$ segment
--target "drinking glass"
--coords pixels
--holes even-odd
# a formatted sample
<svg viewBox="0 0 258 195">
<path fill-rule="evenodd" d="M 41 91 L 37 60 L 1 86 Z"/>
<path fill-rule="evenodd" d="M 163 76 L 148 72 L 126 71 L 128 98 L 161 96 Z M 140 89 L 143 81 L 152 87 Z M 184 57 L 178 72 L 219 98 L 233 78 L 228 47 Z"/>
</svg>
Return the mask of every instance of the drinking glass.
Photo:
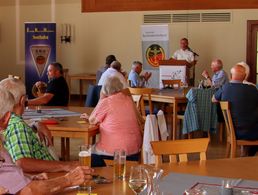
<svg viewBox="0 0 258 195">
<path fill-rule="evenodd" d="M 114 153 L 114 177 L 115 179 L 119 179 L 123 180 L 125 179 L 126 171 L 126 152 L 123 150 L 116 150 Z"/>
<path fill-rule="evenodd" d="M 164 170 L 153 166 L 146 166 L 146 169 L 145 169 L 148 179 L 147 195 L 160 195 L 162 194 L 159 187 L 159 183 L 162 175 L 164 171 L 162 171 Z"/>
<path fill-rule="evenodd" d="M 79 156 L 79 160 L 80 166 L 86 166 L 91 167 L 91 145 L 81 145 L 80 148 Z M 83 192 L 88 191 L 86 192 L 91 192 L 91 187 L 90 182 L 86 182 L 86 180 L 84 183 L 80 185 L 79 190 Z"/>
<path fill-rule="evenodd" d="M 133 191 L 134 193 L 138 195 L 139 194 L 146 189 L 147 185 L 147 175 L 143 166 L 132 166 L 131 168 L 129 180 L 129 186 Z"/>
</svg>

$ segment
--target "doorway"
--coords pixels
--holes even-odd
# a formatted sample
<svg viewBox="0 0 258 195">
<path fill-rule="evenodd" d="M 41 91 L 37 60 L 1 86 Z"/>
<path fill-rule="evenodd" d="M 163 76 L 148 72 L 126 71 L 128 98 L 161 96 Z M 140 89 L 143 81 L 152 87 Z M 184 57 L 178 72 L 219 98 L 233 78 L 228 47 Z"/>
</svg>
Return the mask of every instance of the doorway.
<svg viewBox="0 0 258 195">
<path fill-rule="evenodd" d="M 246 61 L 247 63 L 250 67 L 250 73 L 248 81 L 258 84 L 258 20 L 248 20 L 247 23 L 247 52 Z"/>
</svg>

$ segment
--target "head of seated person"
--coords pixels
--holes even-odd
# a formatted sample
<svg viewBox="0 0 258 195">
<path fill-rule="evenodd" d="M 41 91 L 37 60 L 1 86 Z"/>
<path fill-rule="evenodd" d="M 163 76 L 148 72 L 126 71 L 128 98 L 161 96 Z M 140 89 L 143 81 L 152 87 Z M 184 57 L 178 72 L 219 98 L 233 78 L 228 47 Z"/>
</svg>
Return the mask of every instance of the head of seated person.
<svg viewBox="0 0 258 195">
<path fill-rule="evenodd" d="M 11 93 L 13 95 L 14 99 L 14 103 L 13 112 L 20 116 L 23 114 L 25 107 L 26 95 L 26 91 L 24 83 L 19 79 L 11 78 L 5 78 L 7 79 L 3 79 L 0 83 L 0 86 Z"/>
<path fill-rule="evenodd" d="M 60 63 L 56 62 L 49 64 L 47 73 L 49 80 L 63 76 L 63 67 Z"/>
<path fill-rule="evenodd" d="M 122 91 L 123 89 L 123 85 L 119 79 L 119 78 L 111 76 L 112 77 L 108 77 L 106 81 L 103 85 L 101 91 L 101 93 L 107 97 L 113 95 Z"/>
<path fill-rule="evenodd" d="M 232 68 L 231 69 L 231 81 L 243 82 L 245 80 L 246 76 L 246 72 L 245 68 L 241 65 L 238 64 L 236 65 Z"/>
<path fill-rule="evenodd" d="M 118 61 L 113 61 L 110 66 L 112 68 L 118 71 L 119 73 L 121 70 L 121 63 Z"/>
<path fill-rule="evenodd" d="M 13 96 L 9 91 L 2 87 L 0 87 L 0 132 L 7 128 L 9 120 L 11 115 L 11 111 L 13 110 L 13 107 L 15 103 L 14 97 Z M 1 142 L 1 138 L 0 140 Z M 1 146 L 0 148 L 1 150 Z"/>
</svg>

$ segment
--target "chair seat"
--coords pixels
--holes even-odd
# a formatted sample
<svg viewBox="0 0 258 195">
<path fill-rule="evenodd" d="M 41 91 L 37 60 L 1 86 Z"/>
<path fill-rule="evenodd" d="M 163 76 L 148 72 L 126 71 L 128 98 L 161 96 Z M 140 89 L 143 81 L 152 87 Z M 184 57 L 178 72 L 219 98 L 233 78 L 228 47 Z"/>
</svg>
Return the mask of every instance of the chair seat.
<svg viewBox="0 0 258 195">
<path fill-rule="evenodd" d="M 236 143 L 237 145 L 250 146 L 258 145 L 258 141 L 256 140 L 253 141 L 249 140 L 236 140 Z"/>
</svg>

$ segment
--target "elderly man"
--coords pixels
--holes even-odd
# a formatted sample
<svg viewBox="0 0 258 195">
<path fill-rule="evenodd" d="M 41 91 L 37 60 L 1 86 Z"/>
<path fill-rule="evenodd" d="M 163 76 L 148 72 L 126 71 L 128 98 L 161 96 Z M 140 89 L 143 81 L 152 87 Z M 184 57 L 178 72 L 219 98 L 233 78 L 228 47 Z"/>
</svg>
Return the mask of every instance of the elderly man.
<svg viewBox="0 0 258 195">
<path fill-rule="evenodd" d="M 66 106 L 68 105 L 69 97 L 69 89 L 66 81 L 63 76 L 63 68 L 61 64 L 59 63 L 53 63 L 48 66 L 48 72 L 47 72 L 49 80 L 46 91 L 43 96 L 37 97 L 39 98 L 32 99 L 28 101 L 28 105 L 37 105 L 58 106 Z M 37 81 L 36 85 L 38 86 L 42 83 Z"/>
<path fill-rule="evenodd" d="M 46 179 L 44 180 L 31 180 L 36 177 L 31 177 L 25 176 L 20 168 L 13 163 L 7 151 L 2 147 L 0 147 L 0 158 L 2 166 L 0 166 L 0 188 L 3 193 L 18 194 L 22 195 L 43 194 L 52 194 L 60 192 L 65 188 L 70 186 L 79 185 L 83 183 L 87 178 L 87 180 L 91 178 L 90 174 L 92 173 L 92 170 L 87 167 L 78 167 L 72 170 L 63 176 L 52 179 L 48 179 L 46 174 L 41 175 L 38 179 Z M 11 116 L 11 111 L 15 102 L 14 98 L 11 93 L 4 89 L 0 87 L 0 131 L 6 129 L 9 120 Z M 2 146 L 2 141 L 0 138 L 0 146 Z"/>
<path fill-rule="evenodd" d="M 152 74 L 148 72 L 145 72 L 145 74 L 141 75 L 142 69 L 142 63 L 138 61 L 134 61 L 132 64 L 132 69 L 129 74 L 128 80 L 130 81 L 130 87 L 139 88 L 145 87 Z"/>
<path fill-rule="evenodd" d="M 212 61 L 211 65 L 211 69 L 214 74 L 213 75 L 211 79 L 207 70 L 205 70 L 203 71 L 202 75 L 206 80 L 207 78 L 208 85 L 213 86 L 215 88 L 219 88 L 223 85 L 227 83 L 228 83 L 228 77 L 227 73 L 223 70 L 223 64 L 221 60 L 220 59 L 216 59 Z"/>
<path fill-rule="evenodd" d="M 121 63 L 117 61 L 113 61 L 110 66 L 111 67 L 107 69 L 102 75 L 98 83 L 98 85 L 103 86 L 106 81 L 108 77 L 113 77 L 113 76 L 118 78 L 123 85 L 123 88 L 128 88 L 128 84 L 122 72 L 121 71 Z"/>
<path fill-rule="evenodd" d="M 109 68 L 110 68 L 111 63 L 114 61 L 116 61 L 116 57 L 113 55 L 108 55 L 106 58 L 106 60 L 105 65 L 98 70 L 96 76 L 96 83 L 98 83 L 103 73 Z"/>
<path fill-rule="evenodd" d="M 246 75 L 244 66 L 239 65 L 235 65 L 231 70 L 231 81 L 220 88 L 215 94 L 213 98 L 213 102 L 222 101 L 226 101 L 230 102 L 232 118 L 234 125 L 236 133 L 236 138 L 239 139 L 254 140 L 258 140 L 258 91 L 254 86 L 243 84 L 243 79 L 244 81 Z"/>
<path fill-rule="evenodd" d="M 5 140 L 4 144 L 6 148 L 10 154 L 14 162 L 21 167 L 24 171 L 29 172 L 49 172 L 68 171 L 74 168 L 80 164 L 77 162 L 66 162 L 54 161 L 54 159 L 49 152 L 46 146 L 41 142 L 39 140 L 36 134 L 31 127 L 30 127 L 23 121 L 22 116 L 25 108 L 24 103 L 26 98 L 25 91 L 25 87 L 22 81 L 17 79 L 12 78 L 8 78 L 0 81 L 0 86 L 6 90 L 8 90 L 14 96 L 15 102 L 9 122 L 7 128 L 4 132 Z M 38 124 L 39 130 L 44 130 L 46 134 L 50 134 L 48 141 L 51 143 L 51 135 L 47 127 L 42 124 Z"/>
</svg>

